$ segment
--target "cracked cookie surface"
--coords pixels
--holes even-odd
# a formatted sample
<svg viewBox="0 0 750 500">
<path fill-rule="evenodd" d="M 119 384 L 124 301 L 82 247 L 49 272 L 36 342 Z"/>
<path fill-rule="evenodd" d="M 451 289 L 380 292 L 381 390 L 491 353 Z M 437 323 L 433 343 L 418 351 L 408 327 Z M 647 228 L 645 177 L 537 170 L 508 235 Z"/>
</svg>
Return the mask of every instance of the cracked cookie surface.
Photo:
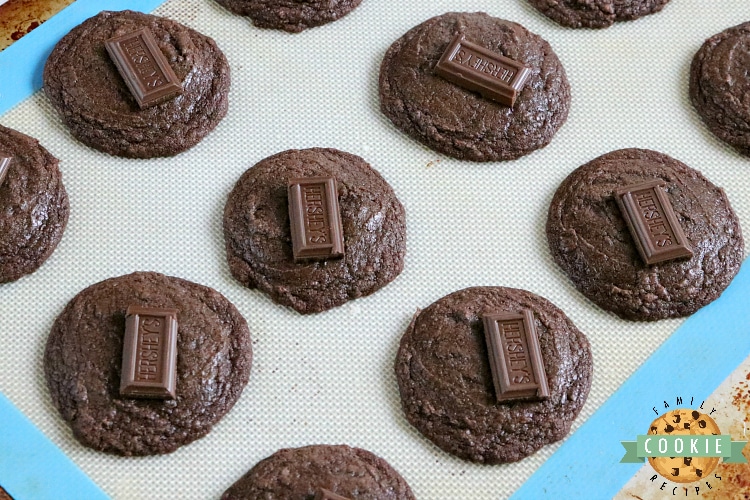
<svg viewBox="0 0 750 500">
<path fill-rule="evenodd" d="M 401 339 L 395 363 L 395 370 L 401 398 L 401 405 L 407 420 L 426 437 L 446 452 L 471 461 L 492 464 L 514 462 L 532 454 L 545 445 L 561 439 L 568 434 L 571 425 L 586 401 L 592 380 L 593 363 L 589 342 L 560 309 L 547 300 L 528 291 L 502 287 L 473 287 L 451 293 L 417 313 Z M 550 394 L 546 399 L 497 402 L 482 322 L 482 315 L 503 312 L 518 312 L 524 309 L 531 310 Z"/>
<path fill-rule="evenodd" d="M 567 118 L 570 104 L 570 88 L 564 68 L 548 43 L 516 23 L 492 17 L 484 13 L 447 13 L 428 20 L 410 30 L 390 46 L 380 66 L 379 89 L 381 110 L 399 129 L 431 148 L 455 158 L 476 161 L 498 161 L 515 159 L 547 145 Z M 466 40 L 520 63 L 530 69 L 530 75 L 512 107 L 504 106 L 447 81 L 435 73 L 435 66 L 453 37 L 459 33 L 464 33 Z"/>
<path fill-rule="evenodd" d="M 262 160 L 243 174 L 234 187 L 225 205 L 223 223 L 226 251 L 230 270 L 234 277 L 249 288 L 256 288 L 270 296 L 273 301 L 293 308 L 302 314 L 321 312 L 343 304 L 352 299 L 374 293 L 397 277 L 403 268 L 406 246 L 406 229 L 404 209 L 388 182 L 364 160 L 358 156 L 333 149 L 313 148 L 301 150 L 288 150 Z M 336 178 L 344 241 L 344 257 L 319 261 L 294 261 L 288 211 L 287 180 L 293 178 L 327 176 Z"/>
<path fill-rule="evenodd" d="M 38 269 L 53 252 L 62 238 L 69 216 L 69 200 L 62 182 L 62 174 L 58 167 L 58 160 L 53 156 L 33 138 L 14 130 L 0 125 L 0 156 L 13 158 L 0 185 L 0 283 L 13 281 Z"/>
<path fill-rule="evenodd" d="M 346 15 L 360 4 L 362 0 L 215 0 L 221 5 L 236 14 L 250 17 L 254 25 L 261 28 L 280 29 L 288 32 L 297 33 L 309 28 L 322 25 L 336 20 Z"/>
<path fill-rule="evenodd" d="M 48 338 L 44 356 L 45 379 L 54 405 L 82 444 L 100 451 L 121 455 L 151 455 L 168 453 L 205 435 L 235 405 L 248 381 L 252 360 L 251 339 L 245 319 L 227 299 L 211 288 L 181 279 L 151 272 L 138 272 L 102 281 L 85 289 L 71 300 L 56 320 Z M 127 398 L 119 395 L 126 310 L 130 305 L 177 310 L 176 398 L 164 400 Z"/>
<path fill-rule="evenodd" d="M 165 18 L 132 11 L 110 12 L 104 11 L 77 26 L 58 42 L 45 64 L 43 76 L 45 94 L 72 135 L 86 145 L 113 155 L 136 158 L 162 157 L 175 155 L 195 145 L 217 126 L 227 112 L 230 81 L 230 70 L 226 58 L 213 40 L 179 23 Z M 105 49 L 104 41 L 147 27 L 153 34 L 159 48 L 184 88 L 182 94 L 157 105 L 141 109 Z"/>
<path fill-rule="evenodd" d="M 317 498 L 316 493 L 323 488 L 340 497 L 354 500 L 414 500 L 414 495 L 403 477 L 383 459 L 366 450 L 342 445 L 312 445 L 299 448 L 282 449 L 258 463 L 223 494 L 222 500 L 309 499 Z"/>
<path fill-rule="evenodd" d="M 710 182 L 698 171 L 664 154 L 649 150 L 625 149 L 605 154 L 580 167 L 569 175 L 558 188 L 549 207 L 546 229 L 548 244 L 554 260 L 568 276 L 579 291 L 602 308 L 613 312 L 626 319 L 648 321 L 689 315 L 718 297 L 738 272 L 744 255 L 744 243 L 738 219 L 731 207 L 724 191 Z M 668 198 L 680 225 L 694 253 L 693 258 L 668 261 L 648 266 L 643 263 L 613 196 L 615 189 L 653 180 L 664 180 Z"/>
<path fill-rule="evenodd" d="M 750 157 L 750 72 L 750 21 L 728 29 L 707 39 L 694 57 L 691 65 L 689 91 L 691 102 L 707 127 L 720 139 L 734 147 L 740 154 Z"/>
<path fill-rule="evenodd" d="M 619 21 L 633 20 L 660 11 L 670 0 L 529 0 L 530 4 L 543 14 L 561 25 L 574 28 L 606 28 Z"/>
</svg>

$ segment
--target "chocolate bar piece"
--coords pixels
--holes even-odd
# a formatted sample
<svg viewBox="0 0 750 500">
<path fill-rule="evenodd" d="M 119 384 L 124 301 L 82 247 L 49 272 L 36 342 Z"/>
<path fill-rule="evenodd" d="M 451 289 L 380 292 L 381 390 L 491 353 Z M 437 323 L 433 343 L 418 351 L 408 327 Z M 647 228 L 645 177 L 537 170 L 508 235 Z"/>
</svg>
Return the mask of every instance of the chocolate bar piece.
<svg viewBox="0 0 750 500">
<path fill-rule="evenodd" d="M 466 41 L 463 34 L 458 33 L 451 41 L 435 68 L 436 73 L 443 78 L 468 90 L 478 92 L 485 98 L 492 100 L 509 107 L 513 106 L 518 94 L 530 75 L 530 69 L 513 60 L 493 52 L 479 45 Z"/>
<path fill-rule="evenodd" d="M 170 99 L 183 92 L 183 87 L 159 48 L 153 35 L 147 27 L 140 30 L 106 40 L 105 45 L 106 49 L 135 99 L 141 109 L 146 108 Z"/>
<path fill-rule="evenodd" d="M 288 185 L 288 202 L 294 260 L 314 259 L 318 260 L 341 257 L 344 251 L 343 231 L 335 179 L 330 177 L 289 178 Z"/>
<path fill-rule="evenodd" d="M 319 488 L 316 493 L 314 500 L 351 500 L 347 497 L 345 497 L 332 492 L 329 490 L 323 488 Z"/>
<path fill-rule="evenodd" d="M 1 186 L 6 176 L 12 161 L 12 157 L 0 152 L 0 184 Z"/>
<path fill-rule="evenodd" d="M 549 397 L 549 392 L 546 375 L 531 310 L 525 309 L 518 313 L 501 312 L 483 315 L 485 337 L 496 396 L 498 402 L 532 399 L 543 399 Z"/>
<path fill-rule="evenodd" d="M 680 258 L 692 257 L 693 253 L 691 247 L 684 234 L 665 191 L 663 181 L 656 180 L 622 188 L 615 192 L 615 198 L 625 221 L 630 231 L 640 256 L 647 265 L 652 265 L 657 263 Z"/>
<path fill-rule="evenodd" d="M 120 394 L 127 397 L 164 399 L 175 398 L 176 382 L 176 372 L 177 310 L 142 307 L 130 305 L 126 312 L 126 325 L 123 346 L 123 355 Z"/>
</svg>

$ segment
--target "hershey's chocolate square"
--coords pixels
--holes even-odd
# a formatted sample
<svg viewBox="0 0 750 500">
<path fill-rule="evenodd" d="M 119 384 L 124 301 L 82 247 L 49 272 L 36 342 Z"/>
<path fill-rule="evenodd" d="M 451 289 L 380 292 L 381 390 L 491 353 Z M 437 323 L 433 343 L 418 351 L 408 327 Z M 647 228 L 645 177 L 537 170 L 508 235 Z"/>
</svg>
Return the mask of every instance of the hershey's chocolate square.
<svg viewBox="0 0 750 500">
<path fill-rule="evenodd" d="M 543 399 L 549 397 L 548 385 L 538 341 L 532 311 L 525 309 L 519 312 L 501 312 L 484 314 L 482 319 L 497 402 L 531 399 Z"/>
<path fill-rule="evenodd" d="M 483 97 L 500 103 L 506 106 L 512 107 L 520 91 L 531 73 L 530 69 L 511 59 L 491 51 L 479 45 L 466 40 L 463 34 L 459 33 L 453 38 L 435 67 L 435 72 L 443 78 L 468 90 L 480 93 Z"/>
<path fill-rule="evenodd" d="M 176 370 L 177 310 L 144 307 L 130 305 L 127 310 L 125 334 L 123 342 L 123 353 L 120 394 L 127 397 L 165 399 L 176 397 Z"/>
<path fill-rule="evenodd" d="M 664 187 L 664 182 L 658 180 L 623 187 L 615 192 L 615 199 L 632 236 L 637 249 L 644 263 L 650 265 L 675 259 L 692 257 L 693 253 L 675 214 Z"/>
<path fill-rule="evenodd" d="M 160 49 L 151 31 L 147 27 L 139 30 L 106 40 L 105 45 L 107 51 L 141 109 L 146 108 L 170 99 L 183 92 L 183 87 Z"/>
<path fill-rule="evenodd" d="M 342 257 L 344 253 L 343 231 L 335 179 L 331 177 L 309 177 L 288 179 L 288 203 L 294 260 L 319 260 Z"/>
</svg>

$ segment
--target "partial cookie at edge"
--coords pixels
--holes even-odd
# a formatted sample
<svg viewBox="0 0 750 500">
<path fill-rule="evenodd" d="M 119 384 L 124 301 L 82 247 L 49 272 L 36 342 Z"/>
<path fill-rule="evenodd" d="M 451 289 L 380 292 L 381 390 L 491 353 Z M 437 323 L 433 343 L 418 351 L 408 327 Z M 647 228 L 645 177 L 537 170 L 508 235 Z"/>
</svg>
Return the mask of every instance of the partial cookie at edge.
<svg viewBox="0 0 750 500">
<path fill-rule="evenodd" d="M 670 0 L 595 0 L 591 1 L 573 0 L 529 0 L 529 3 L 544 15 L 561 25 L 572 28 L 606 28 L 618 21 L 634 20 L 644 16 L 659 12 Z"/>
<path fill-rule="evenodd" d="M 12 158 L 4 180 L 0 184 L 0 283 L 14 281 L 37 270 L 53 252 L 62 238 L 69 216 L 69 200 L 62 181 L 62 174 L 58 167 L 58 160 L 53 156 L 35 139 L 12 129 L 0 126 L 0 153 Z"/>
<path fill-rule="evenodd" d="M 298 0 L 215 0 L 220 4 L 236 14 L 250 17 L 255 26 L 262 28 L 278 29 L 293 33 L 298 33 L 306 29 L 322 25 L 336 20 L 344 16 L 353 10 L 360 4 L 362 0 L 340 0 L 333 2 L 326 0 L 309 0 L 302 2 Z"/>
<path fill-rule="evenodd" d="M 346 498 L 380 500 L 414 500 L 414 495 L 403 477 L 383 459 L 368 451 L 343 445 L 314 445 L 298 448 L 282 449 L 259 462 L 222 494 L 222 500 L 261 500 L 267 498 L 292 499 L 311 498 L 322 488 Z"/>
<path fill-rule="evenodd" d="M 689 92 L 691 102 L 703 121 L 713 134 L 736 149 L 740 154 L 750 157 L 750 102 L 747 98 L 750 91 L 750 77 L 747 69 L 750 65 L 750 21 L 728 29 L 707 39 L 695 55 L 692 61 L 690 73 Z"/>
</svg>

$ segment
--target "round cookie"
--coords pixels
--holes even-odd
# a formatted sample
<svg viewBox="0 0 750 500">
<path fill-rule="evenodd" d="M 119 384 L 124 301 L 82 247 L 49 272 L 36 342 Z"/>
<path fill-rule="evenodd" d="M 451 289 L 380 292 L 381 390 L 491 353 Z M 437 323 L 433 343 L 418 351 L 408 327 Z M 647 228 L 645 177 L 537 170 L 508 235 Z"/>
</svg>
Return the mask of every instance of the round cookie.
<svg viewBox="0 0 750 500">
<path fill-rule="evenodd" d="M 262 28 L 280 29 L 288 32 L 297 33 L 309 28 L 325 24 L 337 20 L 350 12 L 360 4 L 361 0 L 215 0 L 221 5 L 236 14 L 250 17 L 255 26 Z"/>
<path fill-rule="evenodd" d="M 100 451 L 122 455 L 151 455 L 168 453 L 205 435 L 234 405 L 248 381 L 252 359 L 250 336 L 245 320 L 229 301 L 213 289 L 181 279 L 150 272 L 139 272 L 106 280 L 88 287 L 71 300 L 54 323 L 48 339 L 44 356 L 44 371 L 52 402 L 82 444 Z M 132 305 L 154 308 L 177 308 L 176 398 L 163 400 L 130 398 L 119 395 L 126 310 Z"/>
<path fill-rule="evenodd" d="M 474 287 L 451 293 L 416 314 L 401 340 L 395 366 L 403 410 L 409 422 L 444 451 L 472 461 L 492 464 L 518 461 L 532 454 L 545 445 L 563 438 L 584 404 L 590 389 L 593 363 L 588 340 L 558 308 L 544 298 L 523 290 L 499 287 Z M 483 314 L 505 312 L 515 313 L 525 309 L 532 313 L 549 390 L 548 399 L 496 402 L 482 319 Z"/>
<path fill-rule="evenodd" d="M 651 423 L 648 435 L 721 435 L 720 429 L 711 417 L 696 410 L 684 409 L 677 409 L 661 415 Z M 708 476 L 718 465 L 720 457 L 648 457 L 648 461 L 655 471 L 665 478 L 677 483 L 688 483 L 698 481 Z"/>
<path fill-rule="evenodd" d="M 58 162 L 36 139 L 0 125 L 0 157 L 11 158 L 0 185 L 0 283 L 13 281 L 38 269 L 52 253 L 61 239 L 69 217 L 69 200 L 62 182 L 62 175 L 58 167 Z"/>
<path fill-rule="evenodd" d="M 689 90 L 691 102 L 706 125 L 718 138 L 734 147 L 741 155 L 750 156 L 750 78 L 747 69 L 750 65 L 750 21 L 728 29 L 706 40 L 694 57 L 691 64 Z"/>
<path fill-rule="evenodd" d="M 489 16 L 484 13 L 447 13 L 428 20 L 412 29 L 390 46 L 380 66 L 379 87 L 381 110 L 399 129 L 431 148 L 455 158 L 476 161 L 498 161 L 515 159 L 547 145 L 567 118 L 570 104 L 570 89 L 564 68 L 548 43 L 518 24 Z M 530 69 L 530 73 L 512 108 L 484 98 L 436 75 L 435 66 L 451 40 L 460 32 L 469 41 L 522 64 Z"/>
<path fill-rule="evenodd" d="M 651 150 L 623 149 L 600 156 L 571 173 L 558 188 L 549 207 L 546 232 L 552 257 L 582 293 L 602 308 L 613 312 L 625 319 L 649 321 L 689 315 L 718 297 L 738 271 L 744 255 L 744 243 L 738 220 L 723 190 L 715 186 L 697 171 L 666 155 Z M 648 266 L 641 259 L 628 228 L 612 195 L 616 189 L 653 180 L 664 180 L 668 197 L 678 222 L 695 254 L 692 258 L 667 261 Z"/>
<path fill-rule="evenodd" d="M 44 90 L 62 120 L 74 137 L 89 146 L 113 155 L 136 158 L 172 156 L 194 146 L 218 124 L 227 112 L 230 75 L 228 61 L 212 39 L 172 20 L 132 11 L 112 12 L 104 11 L 82 23 L 60 40 L 48 58 L 43 72 Z M 136 31 L 147 27 L 153 34 L 161 51 L 184 88 L 182 94 L 157 105 L 141 109 L 105 49 L 104 42 L 111 38 Z"/>
<path fill-rule="evenodd" d="M 266 158 L 245 172 L 237 182 L 225 205 L 223 223 L 228 263 L 233 276 L 248 288 L 257 288 L 271 297 L 275 302 L 289 306 L 301 313 L 316 313 L 335 307 L 355 298 L 373 293 L 393 280 L 402 271 L 405 252 L 406 232 L 404 209 L 389 184 L 360 157 L 333 149 L 288 150 Z M 292 178 L 330 176 L 336 178 L 344 239 L 344 254 L 342 258 L 319 261 L 294 262 L 288 210 L 287 180 Z"/>
<path fill-rule="evenodd" d="M 314 445 L 298 448 L 282 449 L 258 463 L 223 494 L 222 500 L 259 500 L 271 498 L 280 500 L 317 499 L 322 488 L 338 497 L 324 496 L 325 499 L 342 497 L 353 500 L 413 500 L 414 496 L 406 481 L 384 460 L 368 451 L 343 445 Z"/>
<path fill-rule="evenodd" d="M 632 20 L 660 11 L 670 0 L 528 0 L 532 5 L 543 14 L 561 25 L 574 28 L 607 28 L 617 21 Z"/>
</svg>

